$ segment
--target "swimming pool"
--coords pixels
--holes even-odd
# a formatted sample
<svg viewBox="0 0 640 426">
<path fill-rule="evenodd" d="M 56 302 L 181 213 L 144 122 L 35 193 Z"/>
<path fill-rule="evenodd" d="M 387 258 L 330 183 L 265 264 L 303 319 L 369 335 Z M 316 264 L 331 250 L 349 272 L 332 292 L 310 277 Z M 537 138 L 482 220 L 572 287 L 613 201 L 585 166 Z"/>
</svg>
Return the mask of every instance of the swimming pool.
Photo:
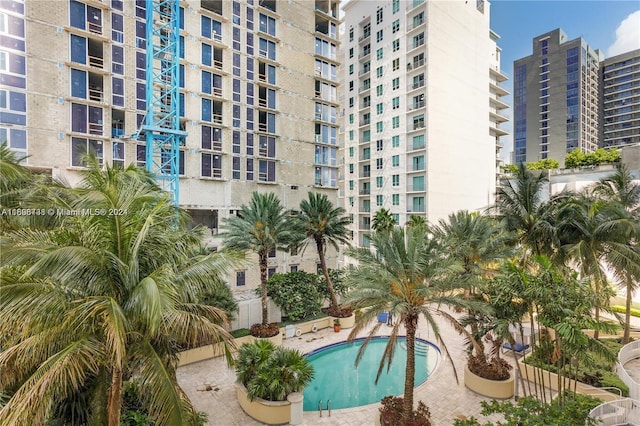
<svg viewBox="0 0 640 426">
<path fill-rule="evenodd" d="M 406 342 L 404 337 L 398 339 L 394 359 L 388 372 L 385 367 L 376 385 L 375 378 L 384 349 L 388 341 L 388 337 L 375 337 L 370 342 L 358 367 L 354 366 L 355 357 L 364 340 L 360 338 L 350 342 L 342 342 L 324 347 L 307 354 L 307 358 L 315 368 L 315 378 L 304 390 L 304 411 L 318 411 L 318 403 L 322 400 L 322 410 L 326 409 L 328 399 L 332 409 L 349 408 L 378 402 L 386 395 L 401 395 L 404 391 L 404 376 L 406 361 Z M 440 356 L 440 350 L 433 344 L 423 339 L 416 339 L 415 359 L 416 363 L 415 387 L 424 382 L 437 366 Z"/>
</svg>

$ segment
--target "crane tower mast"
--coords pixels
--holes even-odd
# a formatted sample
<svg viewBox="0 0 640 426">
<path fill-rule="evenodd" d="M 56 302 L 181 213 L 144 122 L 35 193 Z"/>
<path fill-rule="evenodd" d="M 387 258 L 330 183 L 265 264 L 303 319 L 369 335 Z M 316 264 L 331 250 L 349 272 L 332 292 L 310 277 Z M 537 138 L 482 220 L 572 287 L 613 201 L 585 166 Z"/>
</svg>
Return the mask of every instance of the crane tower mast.
<svg viewBox="0 0 640 426">
<path fill-rule="evenodd" d="M 146 110 L 145 119 L 140 128 L 140 134 L 144 135 L 146 143 L 146 169 L 153 173 L 163 189 L 167 190 L 171 195 L 175 205 L 179 204 L 179 173 L 180 147 L 184 142 L 187 132 L 180 129 L 180 95 L 179 91 L 180 73 L 180 52 L 179 47 L 180 15 L 179 0 L 146 0 L 146 40 Z"/>
</svg>

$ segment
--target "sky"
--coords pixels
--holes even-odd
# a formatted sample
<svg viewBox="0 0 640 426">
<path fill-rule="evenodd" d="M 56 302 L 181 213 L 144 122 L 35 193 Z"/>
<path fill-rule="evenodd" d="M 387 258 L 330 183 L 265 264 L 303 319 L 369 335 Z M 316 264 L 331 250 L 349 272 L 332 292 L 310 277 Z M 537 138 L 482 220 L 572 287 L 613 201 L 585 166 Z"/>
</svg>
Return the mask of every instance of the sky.
<svg viewBox="0 0 640 426">
<path fill-rule="evenodd" d="M 563 29 L 569 40 L 581 37 L 594 49 L 600 49 L 606 57 L 640 48 L 640 0 L 489 0 L 491 4 L 491 28 L 499 35 L 498 46 L 502 49 L 501 68 L 511 78 L 505 83 L 508 90 L 512 93 L 513 81 L 513 60 L 532 54 L 532 39 L 537 36 L 557 28 Z M 512 147 L 512 134 L 501 139 L 505 146 L 502 153 L 502 159 L 509 160 Z M 512 121 L 505 128 L 511 132 Z M 505 100 L 509 104 L 513 103 L 510 96 Z M 507 110 L 508 117 L 513 117 L 512 111 Z"/>
</svg>

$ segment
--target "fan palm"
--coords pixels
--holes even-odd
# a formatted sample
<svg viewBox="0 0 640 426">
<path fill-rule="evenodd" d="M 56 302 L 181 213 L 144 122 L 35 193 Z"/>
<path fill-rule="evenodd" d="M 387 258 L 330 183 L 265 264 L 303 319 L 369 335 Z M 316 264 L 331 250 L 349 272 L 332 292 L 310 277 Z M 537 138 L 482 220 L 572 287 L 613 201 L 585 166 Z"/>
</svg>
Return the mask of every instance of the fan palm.
<svg viewBox="0 0 640 426">
<path fill-rule="evenodd" d="M 396 224 L 396 223 L 391 213 L 388 209 L 382 208 L 375 213 L 372 222 L 372 229 L 376 232 L 390 232 Z"/>
<path fill-rule="evenodd" d="M 268 278 L 267 273 L 269 253 L 276 250 L 285 250 L 294 237 L 295 232 L 290 223 L 288 214 L 284 209 L 278 197 L 273 193 L 264 193 L 254 192 L 248 205 L 243 205 L 238 216 L 231 216 L 225 220 L 225 231 L 221 236 L 226 247 L 237 250 L 255 252 L 258 256 L 260 273 L 262 316 L 262 327 L 268 327 L 268 307 L 267 303 L 268 297 L 266 284 Z"/>
<path fill-rule="evenodd" d="M 309 244 L 314 244 L 318 253 L 320 263 L 330 297 L 330 308 L 335 311 L 338 307 L 338 303 L 335 289 L 328 270 L 326 259 L 326 248 L 331 245 L 337 252 L 339 243 L 347 244 L 349 240 L 348 235 L 348 227 L 351 221 L 342 207 L 334 207 L 326 195 L 310 192 L 307 200 L 302 200 L 300 207 L 300 212 L 296 217 L 301 234 L 305 237 L 301 244 L 304 249 Z"/>
<path fill-rule="evenodd" d="M 406 224 L 407 227 L 424 227 L 428 224 L 424 216 L 416 215 L 412 214 Z"/>
<path fill-rule="evenodd" d="M 444 305 L 470 307 L 470 302 L 448 292 L 444 278 L 450 270 L 436 246 L 423 229 L 410 228 L 405 231 L 401 227 L 396 227 L 388 233 L 378 232 L 371 237 L 375 253 L 366 248 L 351 249 L 348 254 L 358 260 L 358 266 L 350 269 L 348 279 L 355 289 L 349 295 L 349 301 L 355 307 L 369 307 L 362 314 L 349 336 L 351 340 L 370 323 L 376 320 L 379 313 L 390 312 L 397 320 L 393 327 L 378 370 L 378 379 L 385 364 L 390 365 L 394 355 L 399 333 L 403 325 L 406 333 L 406 345 L 407 349 L 404 391 L 403 414 L 405 421 L 409 419 L 413 410 L 413 395 L 415 368 L 415 339 L 418 322 L 421 317 L 425 318 L 447 355 L 448 349 L 442 339 L 434 315 L 441 315 L 459 331 L 466 333 L 452 316 L 439 308 Z M 370 340 L 377 332 L 382 323 L 378 323 L 371 330 L 358 355 L 356 362 L 360 360 Z"/>
<path fill-rule="evenodd" d="M 26 229 L 7 234 L 2 243 L 2 262 L 0 310 L 0 388 L 12 390 L 13 396 L 0 411 L 0 424 L 45 424 L 61 403 L 74 400 L 79 395 L 89 393 L 87 411 L 94 424 L 119 425 L 124 380 L 138 382 L 144 407 L 158 424 L 191 424 L 197 413 L 176 381 L 177 349 L 224 341 L 228 356 L 232 338 L 224 328 L 226 317 L 220 309 L 196 303 L 202 294 L 216 285 L 223 285 L 220 278 L 238 257 L 225 253 L 199 255 L 202 233 L 186 227 L 186 214 L 175 208 L 146 173 L 132 167 L 120 170 L 91 167 L 79 189 L 67 189 L 72 209 L 86 209 L 85 214 L 63 217 L 63 227 L 49 231 Z"/>
</svg>

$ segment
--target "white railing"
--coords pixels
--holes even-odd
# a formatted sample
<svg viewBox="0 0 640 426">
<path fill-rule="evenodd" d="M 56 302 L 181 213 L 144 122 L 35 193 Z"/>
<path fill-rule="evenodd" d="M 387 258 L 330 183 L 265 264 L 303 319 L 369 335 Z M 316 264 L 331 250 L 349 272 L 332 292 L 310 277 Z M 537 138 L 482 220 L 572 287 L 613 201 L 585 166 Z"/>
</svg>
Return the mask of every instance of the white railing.
<svg viewBox="0 0 640 426">
<path fill-rule="evenodd" d="M 617 374 L 621 379 L 629 388 L 629 397 L 635 400 L 640 400 L 640 383 L 633 379 L 624 367 L 625 364 L 630 361 L 640 357 L 640 340 L 637 340 L 622 347 L 618 354 Z"/>
<path fill-rule="evenodd" d="M 589 416 L 594 419 L 598 420 L 598 424 L 603 426 L 626 425 L 635 425 L 640 424 L 640 401 L 629 398 L 619 400 L 607 402 L 596 407 L 590 411 Z"/>
</svg>

